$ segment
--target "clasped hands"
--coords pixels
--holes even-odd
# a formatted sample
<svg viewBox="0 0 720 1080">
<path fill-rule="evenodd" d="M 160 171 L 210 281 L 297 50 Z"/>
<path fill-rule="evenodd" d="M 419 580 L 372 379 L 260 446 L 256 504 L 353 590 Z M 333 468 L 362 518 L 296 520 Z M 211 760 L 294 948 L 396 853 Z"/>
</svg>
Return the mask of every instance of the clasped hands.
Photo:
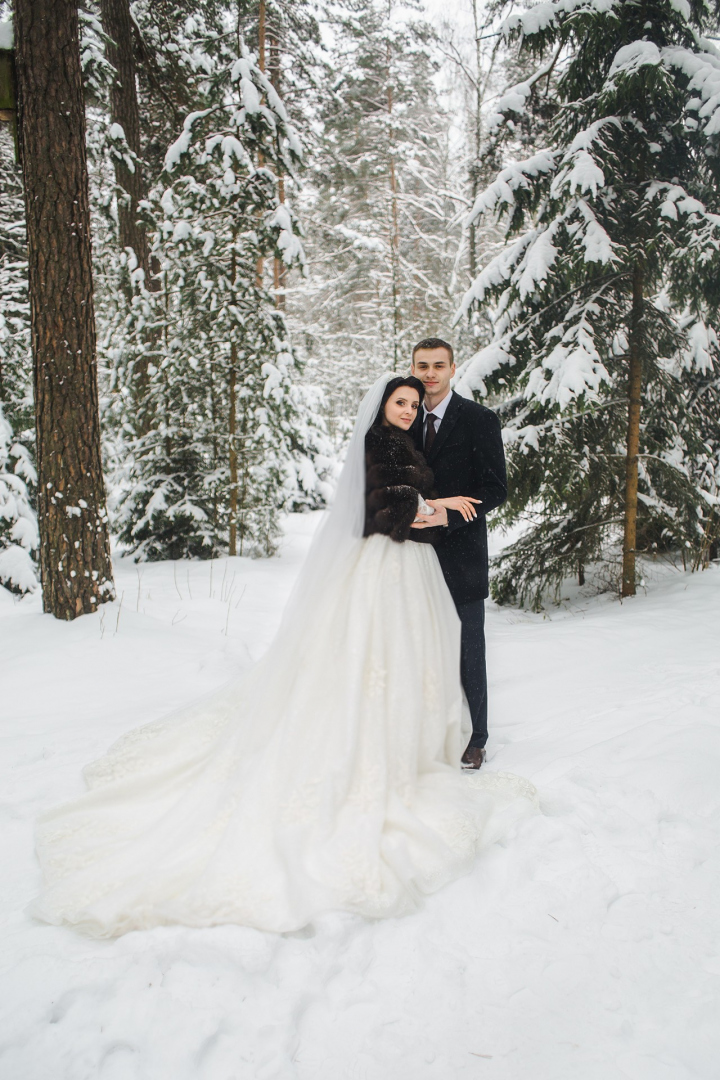
<svg viewBox="0 0 720 1080">
<path fill-rule="evenodd" d="M 448 498 L 426 500 L 427 504 L 435 509 L 435 513 L 431 515 L 418 514 L 411 527 L 418 529 L 444 526 L 448 524 L 447 510 L 451 509 L 460 512 L 465 521 L 470 521 L 478 516 L 474 504 L 478 504 L 482 501 L 471 497 L 457 496 Z"/>
</svg>

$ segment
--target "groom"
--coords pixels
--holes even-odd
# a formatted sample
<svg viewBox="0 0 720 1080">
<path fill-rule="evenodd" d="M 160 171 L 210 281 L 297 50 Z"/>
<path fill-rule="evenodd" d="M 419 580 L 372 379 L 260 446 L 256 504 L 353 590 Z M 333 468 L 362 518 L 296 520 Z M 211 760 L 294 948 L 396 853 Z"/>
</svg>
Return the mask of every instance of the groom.
<svg viewBox="0 0 720 1080">
<path fill-rule="evenodd" d="M 443 535 L 436 541 L 435 550 L 462 623 L 461 650 L 461 678 L 471 712 L 473 733 L 462 760 L 466 768 L 479 769 L 485 759 L 485 746 L 487 739 L 487 687 L 484 627 L 484 600 L 488 595 L 488 566 L 486 514 L 503 503 L 507 495 L 505 460 L 499 420 L 492 411 L 452 391 L 449 384 L 456 371 L 451 344 L 439 338 L 426 338 L 413 347 L 412 374 L 421 380 L 425 388 L 423 408 L 412 429 L 417 447 L 423 452 L 433 472 L 439 499 L 462 495 L 480 499 L 476 517 L 467 523 L 459 512 L 439 507 L 433 516 L 418 516 L 414 529 L 444 526 Z"/>
</svg>

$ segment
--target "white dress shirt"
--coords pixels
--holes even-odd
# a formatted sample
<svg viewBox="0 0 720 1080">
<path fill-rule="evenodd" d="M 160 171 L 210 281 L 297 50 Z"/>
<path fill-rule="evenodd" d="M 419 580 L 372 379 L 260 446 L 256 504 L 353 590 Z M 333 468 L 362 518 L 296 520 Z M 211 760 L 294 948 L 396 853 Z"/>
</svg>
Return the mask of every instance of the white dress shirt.
<svg viewBox="0 0 720 1080">
<path fill-rule="evenodd" d="M 441 402 L 432 409 L 429 410 L 423 401 L 423 431 L 426 435 L 427 429 L 427 416 L 430 411 L 436 417 L 435 426 L 436 435 L 439 430 L 442 419 L 450 402 L 453 390 L 449 390 Z"/>
</svg>

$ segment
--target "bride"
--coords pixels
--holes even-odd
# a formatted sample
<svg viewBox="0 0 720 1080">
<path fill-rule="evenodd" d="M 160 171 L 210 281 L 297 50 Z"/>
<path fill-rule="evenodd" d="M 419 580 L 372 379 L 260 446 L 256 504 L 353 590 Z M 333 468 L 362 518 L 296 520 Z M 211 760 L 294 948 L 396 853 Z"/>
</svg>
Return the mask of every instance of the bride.
<svg viewBox="0 0 720 1080">
<path fill-rule="evenodd" d="M 165 924 L 202 926 L 233 922 L 276 932 L 297 930 L 325 911 L 344 910 L 370 917 L 396 916 L 413 909 L 420 898 L 469 869 L 479 848 L 495 841 L 533 806 L 534 790 L 525 780 L 499 774 L 464 773 L 459 762 L 469 734 L 460 679 L 460 623 L 432 544 L 406 542 L 421 498 L 432 494 L 432 474 L 406 434 L 424 397 L 418 379 L 382 376 L 361 403 L 333 506 L 317 533 L 273 644 L 259 663 L 210 699 L 123 736 L 104 757 L 84 770 L 89 791 L 75 801 L 46 813 L 38 825 L 37 848 L 45 879 L 44 891 L 30 908 L 35 917 L 102 937 Z M 464 514 L 473 513 L 471 500 L 448 501 Z"/>
</svg>

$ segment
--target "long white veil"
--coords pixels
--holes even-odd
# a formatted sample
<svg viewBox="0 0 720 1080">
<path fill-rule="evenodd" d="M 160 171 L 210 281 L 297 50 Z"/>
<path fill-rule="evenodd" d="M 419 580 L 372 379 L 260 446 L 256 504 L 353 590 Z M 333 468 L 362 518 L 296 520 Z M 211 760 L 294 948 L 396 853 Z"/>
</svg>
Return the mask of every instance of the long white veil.
<svg viewBox="0 0 720 1080">
<path fill-rule="evenodd" d="M 269 651 L 273 653 L 290 636 L 296 645 L 301 639 L 302 630 L 320 592 L 331 591 L 345 571 L 363 537 L 365 513 L 365 437 L 377 414 L 387 384 L 398 373 L 386 372 L 375 381 L 361 401 L 333 501 L 314 537 L 284 610 L 280 627 Z"/>
<path fill-rule="evenodd" d="M 194 741 L 187 734 L 194 726 L 201 733 L 209 722 L 248 721 L 240 726 L 248 739 L 248 752 L 256 734 L 262 741 L 278 722 L 293 692 L 294 680 L 303 666 L 306 650 L 314 646 L 318 600 L 332 595 L 353 562 L 363 541 L 365 506 L 365 436 L 377 414 L 387 382 L 395 376 L 391 371 L 377 379 L 361 402 L 332 505 L 318 528 L 284 610 L 279 628 L 269 647 L 259 660 L 239 672 L 224 686 L 154 722 L 121 737 L 104 758 L 88 766 L 84 771 L 88 783 L 92 788 L 115 777 L 136 752 L 136 743 L 152 736 L 159 760 L 176 752 L 189 753 Z"/>
</svg>

